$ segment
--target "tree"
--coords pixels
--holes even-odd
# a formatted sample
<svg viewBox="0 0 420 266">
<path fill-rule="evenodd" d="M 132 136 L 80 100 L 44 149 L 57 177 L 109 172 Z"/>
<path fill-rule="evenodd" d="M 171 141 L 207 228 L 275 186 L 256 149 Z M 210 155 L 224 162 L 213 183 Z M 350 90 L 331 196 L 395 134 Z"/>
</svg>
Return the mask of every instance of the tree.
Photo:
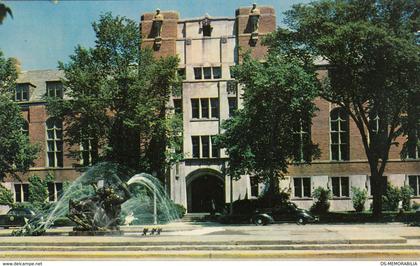
<svg viewBox="0 0 420 266">
<path fill-rule="evenodd" d="M 0 134 L 0 179 L 1 181 L 8 173 L 17 178 L 17 172 L 25 172 L 32 166 L 39 150 L 37 145 L 30 144 L 28 136 L 23 133 L 21 129 L 25 123 L 23 118 L 22 118 L 19 105 L 13 101 L 11 92 L 14 87 L 14 83 L 17 76 L 16 70 L 13 64 L 13 60 L 4 58 L 2 53 L 0 50 L 0 123 L 1 127 Z"/>
<path fill-rule="evenodd" d="M 104 160 L 116 162 L 137 170 L 155 172 L 162 177 L 165 170 L 167 160 L 166 151 L 169 134 L 168 121 L 171 117 L 168 111 L 167 103 L 172 92 L 172 88 L 176 86 L 178 81 L 176 74 L 178 59 L 174 57 L 155 59 L 151 51 L 140 50 L 140 36 L 136 22 L 126 18 L 112 15 L 108 13 L 101 16 L 98 21 L 93 23 L 93 28 L 96 34 L 95 46 L 91 48 L 76 47 L 74 54 L 70 56 L 70 63 L 59 63 L 59 68 L 64 71 L 65 77 L 63 81 L 64 90 L 68 98 L 62 99 L 52 98 L 48 99 L 48 111 L 52 116 L 64 118 L 66 141 L 71 145 L 80 145 L 91 148 L 92 154 L 92 164 Z M 75 157 L 84 155 L 76 152 Z"/>
<path fill-rule="evenodd" d="M 7 14 L 11 16 L 12 18 L 13 16 L 11 9 L 3 3 L 0 2 L 0 26 L 3 22 L 4 18 L 6 18 Z"/>
<path fill-rule="evenodd" d="M 285 21 L 289 28 L 279 30 L 271 36 L 270 44 L 272 48 L 284 51 L 307 58 L 323 58 L 329 62 L 329 73 L 322 87 L 321 96 L 332 103 L 344 108 L 358 128 L 370 168 L 373 197 L 373 215 L 380 215 L 382 210 L 383 179 L 383 175 L 389 158 L 389 152 L 392 145 L 396 144 L 395 139 L 409 133 L 411 141 L 406 146 L 409 153 L 419 149 L 418 134 L 420 130 L 419 114 L 420 90 L 419 84 L 420 74 L 420 49 L 415 42 L 415 33 L 420 26 L 418 1 L 414 0 L 342 0 L 336 1 L 324 0 L 304 5 L 296 5 L 286 13 Z"/>
<path fill-rule="evenodd" d="M 5 187 L 0 183 L 0 205 L 5 205 L 11 207 L 15 206 L 14 205 L 14 199 L 13 194 L 10 190 Z"/>
<path fill-rule="evenodd" d="M 255 61 L 247 54 L 242 64 L 237 66 L 233 69 L 235 78 L 243 87 L 243 108 L 237 111 L 234 116 L 223 123 L 224 132 L 219 136 L 218 141 L 221 148 L 226 148 L 226 152 L 229 156 L 227 172 L 232 178 L 238 178 L 242 175 L 247 174 L 258 177 L 268 185 L 267 195 L 276 195 L 279 191 L 279 178 L 285 173 L 290 162 L 309 162 L 317 150 L 306 133 L 302 135 L 296 133 L 304 131 L 308 132 L 311 124 L 311 119 L 316 108 L 313 102 L 314 98 L 318 93 L 318 83 L 315 75 L 310 70 L 310 66 L 299 60 L 283 53 L 269 53 L 264 62 Z"/>
</svg>

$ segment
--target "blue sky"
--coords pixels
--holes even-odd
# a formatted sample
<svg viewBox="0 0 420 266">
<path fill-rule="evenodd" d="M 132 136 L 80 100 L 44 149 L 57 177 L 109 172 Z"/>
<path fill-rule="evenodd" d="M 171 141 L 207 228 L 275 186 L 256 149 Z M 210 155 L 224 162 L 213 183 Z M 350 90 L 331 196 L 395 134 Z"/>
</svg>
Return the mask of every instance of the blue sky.
<svg viewBox="0 0 420 266">
<path fill-rule="evenodd" d="M 14 18 L 7 17 L 0 27 L 0 48 L 7 57 L 16 57 L 21 61 L 23 70 L 46 69 L 56 68 L 58 61 L 67 61 L 77 44 L 87 47 L 93 47 L 95 37 L 91 25 L 101 14 L 109 11 L 116 15 L 125 16 L 139 22 L 141 13 L 154 11 L 157 7 L 163 10 L 177 10 L 183 18 L 199 17 L 207 13 L 213 16 L 233 16 L 236 8 L 242 6 L 252 6 L 253 0 L 140 0 L 80 1 L 60 0 L 56 4 L 50 1 L 8 1 L 4 2 L 12 9 Z M 275 8 L 277 16 L 277 24 L 281 23 L 283 19 L 282 13 L 296 3 L 309 2 L 309 0 L 263 0 L 257 1 L 257 5 L 269 5 Z"/>
</svg>

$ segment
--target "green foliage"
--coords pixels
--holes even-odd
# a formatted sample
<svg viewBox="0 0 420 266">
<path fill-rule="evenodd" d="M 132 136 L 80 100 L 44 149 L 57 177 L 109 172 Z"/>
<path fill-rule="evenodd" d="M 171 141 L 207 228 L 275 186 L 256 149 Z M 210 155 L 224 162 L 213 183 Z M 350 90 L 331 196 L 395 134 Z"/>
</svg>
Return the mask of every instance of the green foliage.
<svg viewBox="0 0 420 266">
<path fill-rule="evenodd" d="M 26 172 L 32 164 L 38 152 L 38 146 L 30 144 L 28 137 L 20 130 L 24 122 L 23 118 L 22 118 L 19 105 L 12 101 L 12 96 L 11 92 L 14 87 L 17 76 L 17 73 L 12 59 L 5 59 L 1 51 L 0 52 L 0 123 L 1 127 L 0 134 L 0 180 L 8 174 L 14 175 L 18 172 Z"/>
<path fill-rule="evenodd" d="M 28 182 L 29 180 L 29 201 L 36 209 L 40 209 L 42 205 L 48 201 L 48 190 L 47 183 L 44 179 L 43 181 L 39 176 L 34 175 L 34 176 L 29 177 Z"/>
<path fill-rule="evenodd" d="M 186 211 L 185 207 L 183 205 L 174 203 L 173 205 L 177 214 L 179 218 L 181 218 L 185 215 Z"/>
<path fill-rule="evenodd" d="M 414 194 L 414 191 L 410 186 L 406 185 L 400 188 L 400 195 L 402 202 L 404 211 L 410 211 L 411 209 L 411 198 Z"/>
<path fill-rule="evenodd" d="M 48 99 L 48 111 L 51 116 L 63 117 L 67 126 L 66 131 L 67 141 L 72 145 L 81 143 L 89 138 L 92 148 L 92 160 L 94 164 L 102 160 L 106 160 L 116 162 L 137 170 L 147 172 L 157 172 L 159 176 L 163 176 L 166 165 L 172 161 L 166 151 L 167 146 L 172 144 L 172 137 L 178 135 L 179 130 L 176 123 L 167 117 L 168 111 L 167 104 L 172 90 L 179 82 L 176 73 L 178 62 L 177 57 L 169 57 L 156 59 L 150 50 L 139 50 L 140 36 L 137 23 L 127 18 L 118 16 L 113 17 L 109 12 L 100 17 L 98 21 L 93 23 L 93 28 L 96 34 L 95 46 L 91 48 L 76 47 L 75 51 L 68 63 L 60 63 L 59 68 L 65 72 L 64 89 L 71 100 Z M 76 151 L 73 156 L 81 156 Z"/>
<path fill-rule="evenodd" d="M 322 187 L 318 187 L 312 192 L 312 197 L 314 197 L 315 201 L 313 205 L 311 206 L 310 211 L 316 214 L 324 214 L 328 212 L 330 205 L 330 204 L 329 200 L 332 198 L 331 191 Z"/>
<path fill-rule="evenodd" d="M 7 14 L 11 16 L 12 17 L 13 17 L 12 10 L 7 6 L 3 3 L 0 2 L 0 25 L 2 24 L 4 19 L 6 18 Z"/>
<path fill-rule="evenodd" d="M 238 110 L 233 117 L 225 121 L 222 126 L 224 133 L 218 136 L 217 142 L 221 148 L 226 148 L 226 152 L 229 156 L 227 173 L 231 176 L 237 178 L 244 174 L 248 174 L 258 176 L 268 184 L 269 193 L 274 194 L 278 192 L 278 179 L 286 172 L 289 161 L 310 161 L 317 147 L 308 139 L 303 143 L 303 150 L 301 143 L 297 143 L 294 138 L 294 132 L 301 126 L 300 121 L 305 128 L 311 124 L 311 119 L 316 108 L 313 102 L 314 98 L 318 93 L 318 82 L 314 73 L 309 73 L 307 66 L 300 60 L 278 53 L 269 53 L 264 62 L 251 59 L 249 54 L 245 56 L 242 64 L 235 67 L 233 71 L 236 80 L 243 85 L 243 109 Z"/>
<path fill-rule="evenodd" d="M 14 199 L 13 194 L 10 190 L 5 187 L 0 183 L 0 205 L 5 205 L 11 207 L 15 206 L 14 205 Z"/>
<path fill-rule="evenodd" d="M 294 6 L 287 12 L 285 21 L 288 27 L 279 30 L 271 35 L 267 43 L 271 46 L 270 50 L 279 50 L 299 57 L 303 60 L 325 59 L 329 62 L 328 76 L 323 83 L 321 96 L 331 102 L 344 108 L 353 120 L 359 130 L 374 182 L 379 184 L 379 180 L 383 175 L 388 159 L 389 151 L 396 138 L 404 134 L 413 134 L 414 126 L 419 124 L 419 108 L 415 108 L 420 96 L 420 46 L 416 45 L 414 33 L 419 29 L 419 8 L 417 0 L 399 1 L 384 0 L 372 1 L 357 0 L 353 1 L 343 1 L 324 0 Z M 381 211 L 381 190 L 376 190 L 373 196 L 374 213 L 378 215 Z M 369 117 L 378 115 L 380 119 L 379 127 L 370 122 Z M 420 144 L 417 140 L 408 145 L 412 148 Z M 398 98 L 398 105 L 394 100 Z"/>
<path fill-rule="evenodd" d="M 368 197 L 368 194 L 366 189 L 362 189 L 357 187 L 353 187 L 351 188 L 352 194 L 352 198 L 353 206 L 356 211 L 357 212 L 361 212 L 364 210 L 364 206 L 366 201 Z"/>
</svg>

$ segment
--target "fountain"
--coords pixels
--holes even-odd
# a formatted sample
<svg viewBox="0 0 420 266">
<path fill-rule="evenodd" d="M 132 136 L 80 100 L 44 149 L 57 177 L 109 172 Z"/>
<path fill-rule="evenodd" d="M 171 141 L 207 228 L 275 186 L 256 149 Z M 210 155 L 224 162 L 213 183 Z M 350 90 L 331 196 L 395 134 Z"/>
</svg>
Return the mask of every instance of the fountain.
<svg viewBox="0 0 420 266">
<path fill-rule="evenodd" d="M 122 221 L 138 225 L 166 223 L 179 219 L 178 215 L 174 208 L 173 203 L 167 196 L 159 180 L 151 175 L 145 173 L 133 175 L 129 171 L 114 163 L 101 163 L 90 168 L 78 178 L 65 190 L 63 195 L 53 208 L 42 215 L 45 219 L 38 219 L 29 222 L 18 231 L 14 231 L 14 235 L 40 235 L 53 225 L 58 218 L 67 217 L 77 225 L 69 235 L 122 235 L 120 228 Z"/>
</svg>

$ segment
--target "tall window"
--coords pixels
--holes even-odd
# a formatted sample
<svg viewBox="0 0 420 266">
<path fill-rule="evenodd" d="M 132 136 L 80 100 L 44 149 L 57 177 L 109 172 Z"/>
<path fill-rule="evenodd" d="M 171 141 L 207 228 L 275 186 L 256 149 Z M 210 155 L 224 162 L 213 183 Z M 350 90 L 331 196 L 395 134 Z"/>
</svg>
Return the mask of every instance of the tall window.
<svg viewBox="0 0 420 266">
<path fill-rule="evenodd" d="M 349 119 L 348 115 L 343 108 L 334 108 L 330 113 L 330 134 L 331 160 L 341 161 L 342 160 L 349 160 Z"/>
<path fill-rule="evenodd" d="M 17 84 L 15 91 L 15 101 L 29 101 L 29 84 Z"/>
<path fill-rule="evenodd" d="M 301 119 L 300 118 L 294 126 L 293 140 L 294 144 L 294 160 L 297 162 L 307 161 L 311 161 L 311 153 L 310 149 L 311 143 L 311 132 L 310 123 L 306 122 Z"/>
<path fill-rule="evenodd" d="M 294 197 L 301 198 L 307 198 L 311 197 L 311 178 L 309 177 L 295 177 L 294 179 L 293 177 L 294 193 Z"/>
<path fill-rule="evenodd" d="M 259 185 L 258 178 L 257 176 L 253 176 L 251 177 L 250 178 L 251 194 L 252 197 L 258 197 L 259 195 Z"/>
<path fill-rule="evenodd" d="M 420 197 L 420 175 L 410 175 L 409 177 L 408 175 L 409 185 L 412 188 L 414 192 L 414 196 L 418 197 L 419 195 Z"/>
<path fill-rule="evenodd" d="M 24 120 L 22 123 L 21 127 L 21 131 L 25 136 L 29 136 L 29 124 L 27 120 Z"/>
<path fill-rule="evenodd" d="M 63 183 L 61 182 L 50 182 L 47 184 L 48 188 L 48 197 L 50 202 L 58 201 L 62 194 L 63 190 Z"/>
<path fill-rule="evenodd" d="M 219 99 L 217 98 L 203 98 L 201 99 L 191 99 L 192 117 L 194 119 L 204 119 L 215 118 L 219 118 Z"/>
<path fill-rule="evenodd" d="M 229 111 L 229 117 L 232 117 L 238 108 L 237 98 L 235 97 L 228 97 Z"/>
<path fill-rule="evenodd" d="M 416 94 L 411 97 L 411 102 L 408 113 L 408 121 L 411 126 L 408 133 L 407 157 L 411 159 L 420 159 L 420 149 L 419 145 L 420 141 L 420 107 L 419 103 L 420 99 L 420 93 Z"/>
<path fill-rule="evenodd" d="M 215 141 L 214 136 L 193 136 L 191 137 L 192 143 L 192 157 L 195 158 L 219 158 L 220 156 L 220 150 L 215 143 Z"/>
<path fill-rule="evenodd" d="M 332 187 L 332 192 L 334 197 L 349 197 L 349 177 L 331 177 Z"/>
<path fill-rule="evenodd" d="M 15 195 L 15 202 L 25 202 L 29 201 L 29 184 L 17 183 L 15 185 L 14 183 Z"/>
<path fill-rule="evenodd" d="M 47 96 L 50 97 L 59 98 L 63 98 L 63 87 L 61 82 L 57 81 L 58 82 L 47 82 Z"/>
<path fill-rule="evenodd" d="M 47 163 L 48 167 L 63 167 L 63 138 L 62 121 L 58 119 L 54 118 L 49 118 L 46 123 L 47 129 L 47 158 L 48 162 Z"/>
<path fill-rule="evenodd" d="M 181 114 L 182 112 L 182 99 L 174 99 L 173 101 L 175 114 Z"/>
<path fill-rule="evenodd" d="M 92 144 L 92 138 L 83 138 L 80 145 L 80 161 L 81 165 L 85 166 L 89 166 L 92 165 L 92 151 L 93 153 Z"/>
</svg>

